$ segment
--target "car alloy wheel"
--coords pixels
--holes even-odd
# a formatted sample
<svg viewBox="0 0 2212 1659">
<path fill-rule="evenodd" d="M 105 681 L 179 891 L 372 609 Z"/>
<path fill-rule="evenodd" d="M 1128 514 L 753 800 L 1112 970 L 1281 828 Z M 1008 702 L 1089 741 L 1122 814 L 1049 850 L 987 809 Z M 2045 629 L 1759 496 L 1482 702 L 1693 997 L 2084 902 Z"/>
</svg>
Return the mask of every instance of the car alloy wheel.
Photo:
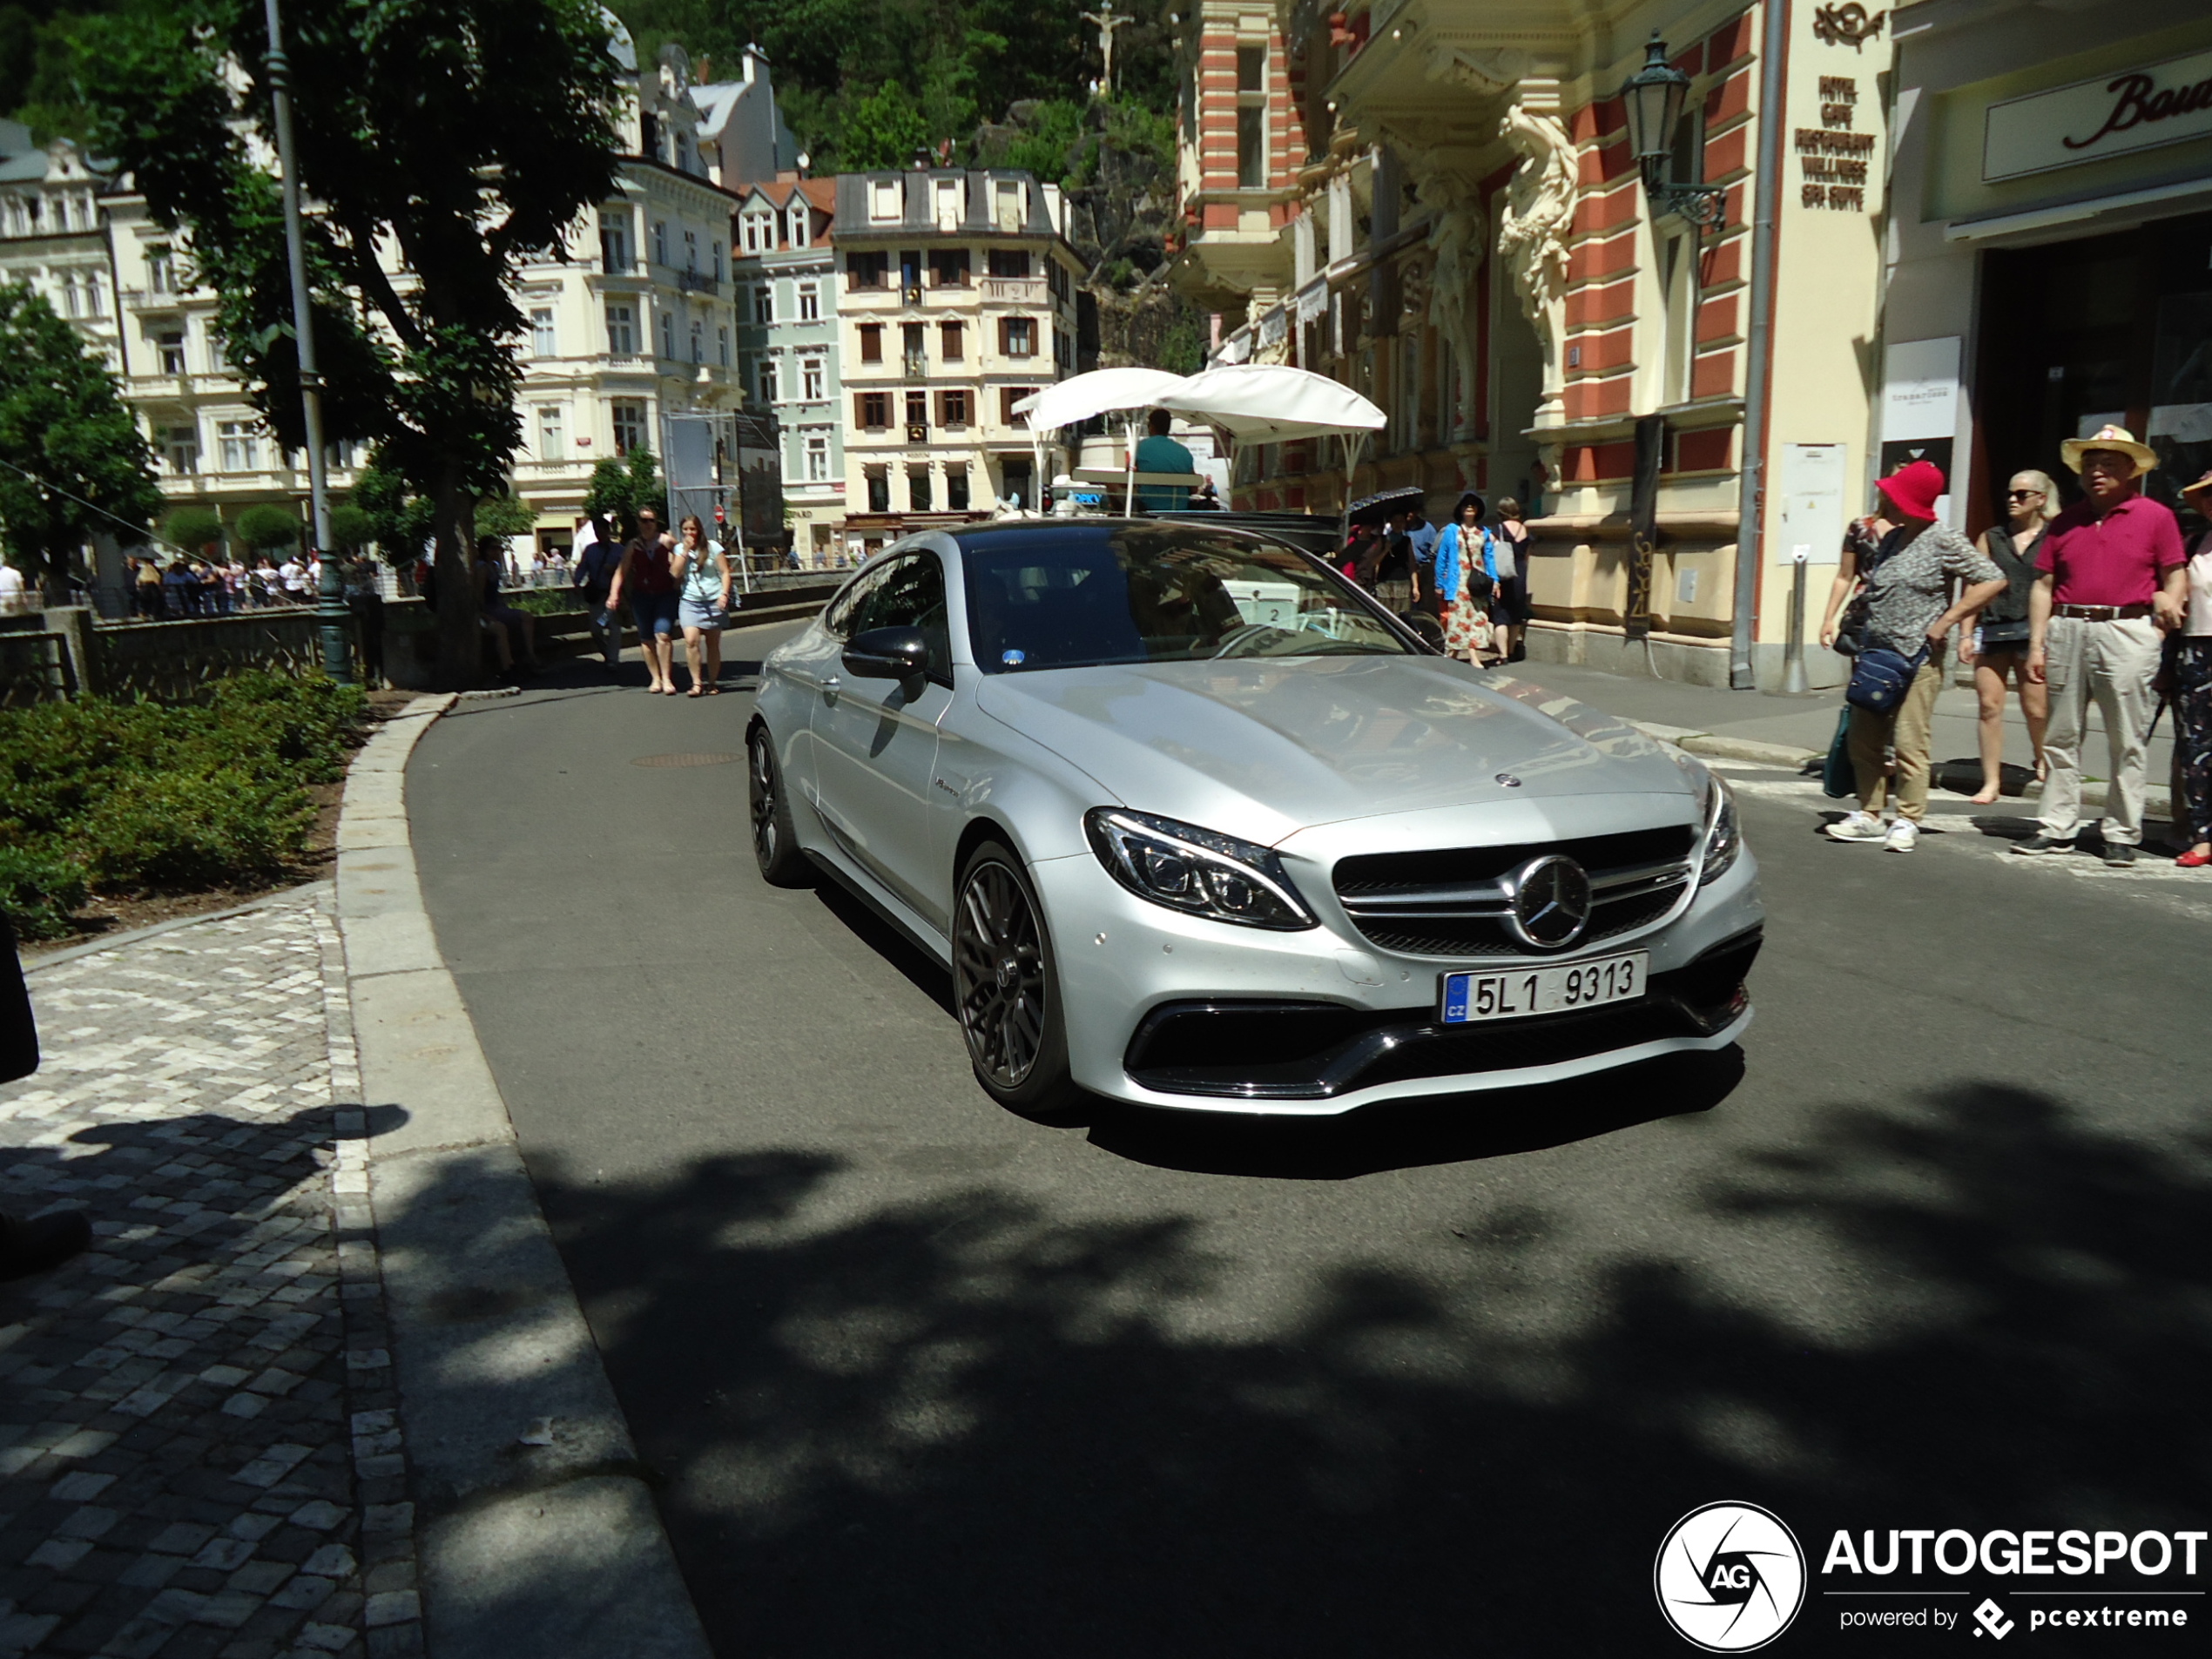
<svg viewBox="0 0 2212 1659">
<path fill-rule="evenodd" d="M 961 1030 L 979 1082 L 999 1103 L 1034 1116 L 1058 1111 L 1081 1097 L 1070 1080 L 1050 943 L 1038 907 L 1014 854 L 995 843 L 985 843 L 969 860 L 961 881 L 953 927 L 954 991 Z"/>
</svg>

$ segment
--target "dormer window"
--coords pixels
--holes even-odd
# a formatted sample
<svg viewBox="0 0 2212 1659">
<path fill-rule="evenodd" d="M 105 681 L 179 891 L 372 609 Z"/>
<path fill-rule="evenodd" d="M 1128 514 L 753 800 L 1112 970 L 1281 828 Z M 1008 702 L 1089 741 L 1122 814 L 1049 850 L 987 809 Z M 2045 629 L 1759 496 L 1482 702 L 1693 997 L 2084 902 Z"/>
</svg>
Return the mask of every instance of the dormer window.
<svg viewBox="0 0 2212 1659">
<path fill-rule="evenodd" d="M 869 215 L 872 222 L 897 222 L 901 217 L 900 181 L 895 179 L 871 180 L 869 186 Z"/>
<path fill-rule="evenodd" d="M 807 207 L 802 201 L 794 201 L 786 214 L 788 246 L 795 248 L 808 246 L 811 242 L 810 214 Z"/>
<path fill-rule="evenodd" d="M 749 255 L 757 255 L 773 251 L 775 246 L 775 224 L 773 213 L 765 210 L 749 210 L 741 217 L 740 226 L 743 251 Z"/>
</svg>

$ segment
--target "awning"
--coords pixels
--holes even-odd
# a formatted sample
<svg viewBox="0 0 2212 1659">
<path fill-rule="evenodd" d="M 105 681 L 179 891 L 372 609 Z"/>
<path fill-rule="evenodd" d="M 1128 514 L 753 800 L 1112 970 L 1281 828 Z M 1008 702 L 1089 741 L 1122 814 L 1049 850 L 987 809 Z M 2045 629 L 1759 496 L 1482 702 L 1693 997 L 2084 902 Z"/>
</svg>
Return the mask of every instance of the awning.
<svg viewBox="0 0 2212 1659">
<path fill-rule="evenodd" d="M 1015 402 L 1013 412 L 1024 417 L 1033 430 L 1051 430 L 1076 425 L 1103 414 L 1153 407 L 1163 395 L 1184 386 L 1185 378 L 1166 371 L 1143 368 L 1116 368 L 1096 370 L 1064 380 Z"/>
<path fill-rule="evenodd" d="M 1199 372 L 1155 401 L 1157 407 L 1203 419 L 1226 430 L 1239 442 L 1277 442 L 1320 436 L 1354 436 L 1383 428 L 1389 422 L 1386 414 L 1372 401 L 1342 384 L 1311 372 L 1280 365 L 1222 365 Z"/>
</svg>

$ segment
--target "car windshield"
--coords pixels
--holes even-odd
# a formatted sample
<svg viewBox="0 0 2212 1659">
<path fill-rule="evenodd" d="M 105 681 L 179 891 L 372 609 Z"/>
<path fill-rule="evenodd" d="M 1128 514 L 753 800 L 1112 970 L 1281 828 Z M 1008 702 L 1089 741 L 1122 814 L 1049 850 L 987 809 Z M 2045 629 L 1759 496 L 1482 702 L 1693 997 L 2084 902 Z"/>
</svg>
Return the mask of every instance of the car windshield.
<svg viewBox="0 0 2212 1659">
<path fill-rule="evenodd" d="M 1412 654 L 1413 649 L 1343 580 L 1289 549 L 1251 539 L 1184 527 L 1071 525 L 1033 531 L 989 533 L 962 541 L 968 631 L 975 663 L 987 674 L 1100 664 L 1327 655 Z"/>
</svg>

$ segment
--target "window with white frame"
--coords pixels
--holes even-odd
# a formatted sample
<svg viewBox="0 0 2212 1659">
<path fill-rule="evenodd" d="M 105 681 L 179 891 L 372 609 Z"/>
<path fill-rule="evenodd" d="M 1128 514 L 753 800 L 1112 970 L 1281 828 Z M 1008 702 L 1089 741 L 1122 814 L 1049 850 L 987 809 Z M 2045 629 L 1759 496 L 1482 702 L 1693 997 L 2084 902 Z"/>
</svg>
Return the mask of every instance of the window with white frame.
<svg viewBox="0 0 2212 1659">
<path fill-rule="evenodd" d="M 604 308 L 609 348 L 610 355 L 624 357 L 637 354 L 637 339 L 635 307 L 629 304 L 610 304 Z"/>
<path fill-rule="evenodd" d="M 60 280 L 64 315 L 72 318 L 78 317 L 81 311 L 81 300 L 78 288 L 73 274 L 64 274 Z"/>
<path fill-rule="evenodd" d="M 664 311 L 660 315 L 660 334 L 661 348 L 660 354 L 664 359 L 673 361 L 677 355 L 673 316 L 671 313 Z"/>
<path fill-rule="evenodd" d="M 895 179 L 871 180 L 869 187 L 869 217 L 873 222 L 896 222 L 900 217 L 900 185 L 899 180 Z"/>
<path fill-rule="evenodd" d="M 687 273 L 695 273 L 698 271 L 698 239 L 696 231 L 687 228 L 683 232 L 685 253 L 685 268 Z"/>
<path fill-rule="evenodd" d="M 656 220 L 652 226 L 653 244 L 653 259 L 656 263 L 664 266 L 668 264 L 668 250 L 667 226 L 665 221 Z"/>
<path fill-rule="evenodd" d="M 753 289 L 753 321 L 758 325 L 772 325 L 775 320 L 773 283 L 763 283 Z"/>
<path fill-rule="evenodd" d="M 182 376 L 187 373 L 185 335 L 181 328 L 172 328 L 158 333 L 155 338 L 161 374 L 170 376 Z"/>
<path fill-rule="evenodd" d="M 188 425 L 166 427 L 163 433 L 163 451 L 170 472 L 179 475 L 197 474 L 199 458 L 199 441 L 197 427 Z"/>
<path fill-rule="evenodd" d="M 98 273 L 87 277 L 85 285 L 88 310 L 91 316 L 99 318 L 105 315 L 104 284 Z"/>
<path fill-rule="evenodd" d="M 711 275 L 718 284 L 724 276 L 723 258 L 723 245 L 718 238 L 710 242 Z"/>
<path fill-rule="evenodd" d="M 829 441 L 826 435 L 813 435 L 806 437 L 805 451 L 805 476 L 807 482 L 824 482 L 829 479 L 830 456 Z"/>
<path fill-rule="evenodd" d="M 779 390 L 778 364 L 772 360 L 764 358 L 756 366 L 756 376 L 759 401 L 764 404 L 772 404 L 778 401 Z"/>
<path fill-rule="evenodd" d="M 739 219 L 742 250 L 748 255 L 757 255 L 773 251 L 775 246 L 774 219 L 772 213 L 766 211 L 749 210 Z"/>
<path fill-rule="evenodd" d="M 540 460 L 547 462 L 558 462 L 565 459 L 565 407 L 558 403 L 546 403 L 537 406 L 537 445 Z"/>
<path fill-rule="evenodd" d="M 719 365 L 726 368 L 731 363 L 730 329 L 725 324 L 718 327 L 718 355 Z"/>
<path fill-rule="evenodd" d="M 627 212 L 603 211 L 598 218 L 604 268 L 609 273 L 626 273 L 631 269 L 630 237 L 630 219 Z"/>
<path fill-rule="evenodd" d="M 529 312 L 533 356 L 539 358 L 550 358 L 558 355 L 554 307 L 533 307 Z"/>
<path fill-rule="evenodd" d="M 811 230 L 809 209 L 802 200 L 794 200 L 788 210 L 786 217 L 786 234 L 789 246 L 795 248 L 811 246 Z"/>
<path fill-rule="evenodd" d="M 825 396 L 825 363 L 820 358 L 809 358 L 803 361 L 801 368 L 803 397 L 810 401 L 820 401 Z"/>
<path fill-rule="evenodd" d="M 690 336 L 691 361 L 694 365 L 700 365 L 705 363 L 705 325 L 701 320 L 695 318 L 691 320 L 689 333 Z"/>
<path fill-rule="evenodd" d="M 257 435 L 251 422 L 240 421 L 220 421 L 219 428 L 219 445 L 221 470 L 226 473 L 255 471 L 258 456 Z"/>
<path fill-rule="evenodd" d="M 644 399 L 610 399 L 610 408 L 613 439 L 617 456 L 625 456 L 646 445 L 647 408 Z"/>
<path fill-rule="evenodd" d="M 818 321 L 820 314 L 819 286 L 815 280 L 800 281 L 797 286 L 798 319 L 802 321 Z"/>
</svg>

